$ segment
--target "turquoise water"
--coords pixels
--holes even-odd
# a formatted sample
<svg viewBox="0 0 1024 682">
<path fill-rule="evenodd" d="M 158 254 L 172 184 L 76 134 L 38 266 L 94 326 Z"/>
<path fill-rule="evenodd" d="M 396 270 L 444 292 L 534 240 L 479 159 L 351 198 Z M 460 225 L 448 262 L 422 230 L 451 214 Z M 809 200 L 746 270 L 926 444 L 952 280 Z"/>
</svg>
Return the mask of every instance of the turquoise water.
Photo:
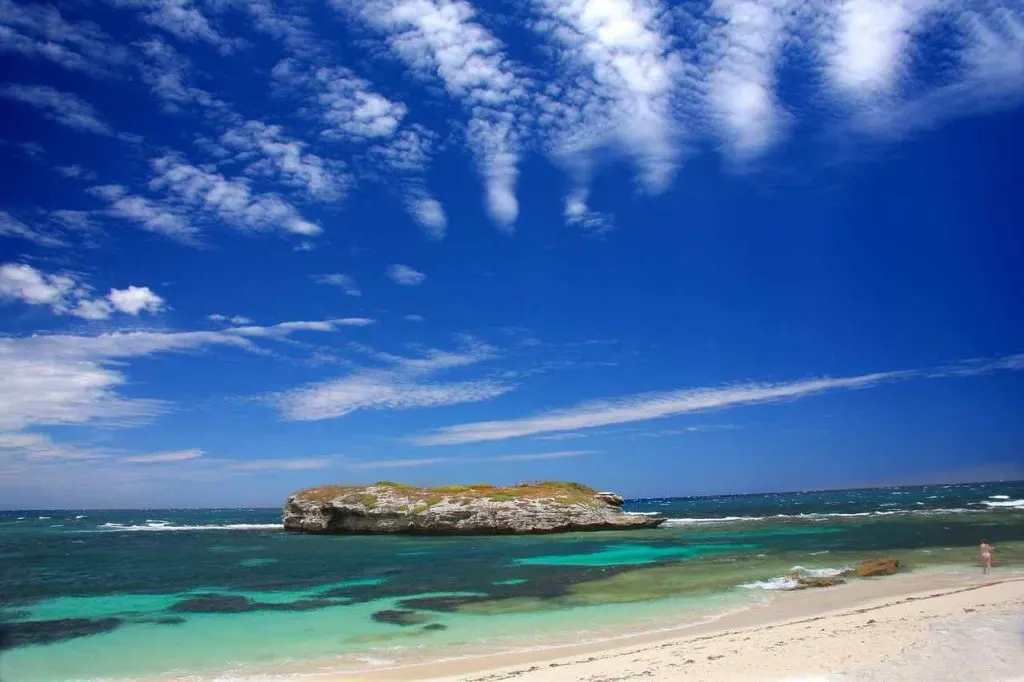
<svg viewBox="0 0 1024 682">
<path fill-rule="evenodd" d="M 293 535 L 280 531 L 278 510 L 37 511 L 0 513 L 0 612 L 8 648 L 0 658 L 0 679 L 21 682 L 85 679 L 136 679 L 155 676 L 242 677 L 264 670 L 354 670 L 472 652 L 497 651 L 602 638 L 625 627 L 641 630 L 694 621 L 716 609 L 735 608 L 769 598 L 772 581 L 797 565 L 812 569 L 838 568 L 876 554 L 895 554 L 915 567 L 939 563 L 971 563 L 981 536 L 994 542 L 999 563 L 1024 563 L 1024 483 L 1012 483 L 639 501 L 627 503 L 629 511 L 662 514 L 670 520 L 656 530 L 529 537 L 469 538 Z"/>
</svg>

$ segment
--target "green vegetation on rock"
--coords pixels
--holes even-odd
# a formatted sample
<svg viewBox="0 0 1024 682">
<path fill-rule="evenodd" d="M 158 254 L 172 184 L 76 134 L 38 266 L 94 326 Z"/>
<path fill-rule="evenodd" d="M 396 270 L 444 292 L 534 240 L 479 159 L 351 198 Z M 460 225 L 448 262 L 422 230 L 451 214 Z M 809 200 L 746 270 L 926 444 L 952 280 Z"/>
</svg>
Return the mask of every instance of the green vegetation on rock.
<svg viewBox="0 0 1024 682">
<path fill-rule="evenodd" d="M 429 508 L 448 498 L 452 501 L 466 503 L 478 499 L 487 499 L 493 501 L 513 501 L 523 499 L 540 499 L 551 498 L 567 504 L 580 503 L 593 505 L 595 490 L 585 485 L 574 482 L 546 481 L 521 483 L 516 485 L 501 487 L 488 484 L 454 485 L 424 488 L 391 481 L 380 481 L 372 486 L 408 498 L 413 506 L 423 503 Z M 324 502 L 349 495 L 359 495 L 358 501 L 368 508 L 374 508 L 378 501 L 376 496 L 366 492 L 368 486 L 325 485 L 298 491 L 295 495 L 301 498 Z"/>
</svg>

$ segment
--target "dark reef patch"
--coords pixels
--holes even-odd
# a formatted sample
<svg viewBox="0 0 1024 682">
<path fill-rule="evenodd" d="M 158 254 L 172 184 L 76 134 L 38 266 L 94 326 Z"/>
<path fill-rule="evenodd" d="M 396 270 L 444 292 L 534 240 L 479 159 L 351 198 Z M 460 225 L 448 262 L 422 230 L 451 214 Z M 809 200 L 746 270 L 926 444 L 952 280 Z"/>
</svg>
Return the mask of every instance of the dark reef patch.
<svg viewBox="0 0 1024 682">
<path fill-rule="evenodd" d="M 5 646 L 12 647 L 31 645 L 43 645 L 112 631 L 124 622 L 119 618 L 108 617 L 98 619 L 80 618 L 28 621 L 9 623 L 4 626 L 6 633 L 4 637 Z"/>
<path fill-rule="evenodd" d="M 406 610 L 384 610 L 373 613 L 372 617 L 376 622 L 386 623 L 403 626 L 407 626 L 424 624 L 429 618 L 424 614 Z"/>
</svg>

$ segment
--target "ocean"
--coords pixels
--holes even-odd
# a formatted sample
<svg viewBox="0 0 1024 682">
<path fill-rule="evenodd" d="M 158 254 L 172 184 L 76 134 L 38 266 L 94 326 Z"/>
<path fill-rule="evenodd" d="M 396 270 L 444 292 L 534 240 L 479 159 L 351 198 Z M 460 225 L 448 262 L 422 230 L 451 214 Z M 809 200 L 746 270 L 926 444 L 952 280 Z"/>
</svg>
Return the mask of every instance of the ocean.
<svg viewBox="0 0 1024 682">
<path fill-rule="evenodd" d="M 669 521 L 653 530 L 514 537 L 330 536 L 295 535 L 281 531 L 279 509 L 242 509 L 0 512 L 0 613 L 6 650 L 0 655 L 0 678 L 6 682 L 167 679 L 211 680 L 286 679 L 328 671 L 357 671 L 438 659 L 602 640 L 630 632 L 655 631 L 713 618 L 716 613 L 761 604 L 794 584 L 785 576 L 793 570 L 825 576 L 872 556 L 895 555 L 915 571 L 948 565 L 976 571 L 977 545 L 983 537 L 993 543 L 998 567 L 1024 566 L 1024 482 L 1014 482 L 628 501 L 627 512 L 662 515 Z"/>
</svg>

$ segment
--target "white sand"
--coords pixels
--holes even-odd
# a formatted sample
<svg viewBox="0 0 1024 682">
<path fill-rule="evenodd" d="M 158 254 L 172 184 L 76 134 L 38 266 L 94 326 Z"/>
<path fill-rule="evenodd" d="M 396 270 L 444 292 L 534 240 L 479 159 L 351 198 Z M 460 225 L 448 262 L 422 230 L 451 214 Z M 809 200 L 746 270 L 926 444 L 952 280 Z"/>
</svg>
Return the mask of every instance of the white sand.
<svg viewBox="0 0 1024 682">
<path fill-rule="evenodd" d="M 977 682 L 1024 681 L 1024 574 L 1006 572 L 986 578 L 961 572 L 936 572 L 857 581 L 845 586 L 783 594 L 770 605 L 725 616 L 714 623 L 690 627 L 667 639 L 664 635 L 640 637 L 630 645 L 583 645 L 573 648 L 451 661 L 338 679 L 497 682 L 510 679 L 519 682 L 617 682 L 629 680 L 696 680 L 740 682 L 747 680 L 784 680 L 788 682 L 897 682 L 915 680 L 934 682 L 969 680 Z"/>
</svg>

